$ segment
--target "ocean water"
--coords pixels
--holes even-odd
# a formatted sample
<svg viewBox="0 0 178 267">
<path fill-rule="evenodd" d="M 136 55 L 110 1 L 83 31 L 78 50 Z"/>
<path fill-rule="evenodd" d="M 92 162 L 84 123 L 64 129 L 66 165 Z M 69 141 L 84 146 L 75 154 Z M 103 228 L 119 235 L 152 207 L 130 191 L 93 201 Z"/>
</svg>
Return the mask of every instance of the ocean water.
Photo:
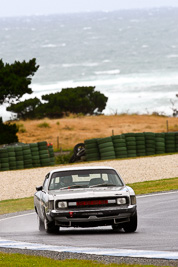
<svg viewBox="0 0 178 267">
<path fill-rule="evenodd" d="M 171 101 L 178 105 L 178 98 L 175 97 L 178 92 L 178 8 L 162 8 L 160 9 L 148 9 L 130 10 L 111 12 L 103 12 L 57 15 L 4 18 L 0 18 L 0 57 L 5 62 L 12 63 L 16 60 L 22 61 L 31 59 L 35 57 L 40 67 L 33 78 L 32 83 L 33 94 L 23 96 L 22 100 L 59 91 L 63 88 L 82 86 L 96 86 L 95 90 L 102 92 L 109 98 L 104 114 L 126 113 L 147 113 L 158 112 L 170 115 L 172 114 L 172 106 Z M 7 120 L 12 115 L 5 111 L 5 105 L 0 107 L 3 120 Z"/>
</svg>

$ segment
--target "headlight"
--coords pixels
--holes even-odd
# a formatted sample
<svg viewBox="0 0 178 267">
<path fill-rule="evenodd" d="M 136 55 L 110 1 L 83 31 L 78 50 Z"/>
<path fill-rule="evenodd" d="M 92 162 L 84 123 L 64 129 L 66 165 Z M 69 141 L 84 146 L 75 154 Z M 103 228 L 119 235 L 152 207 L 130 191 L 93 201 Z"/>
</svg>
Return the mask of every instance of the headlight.
<svg viewBox="0 0 178 267">
<path fill-rule="evenodd" d="M 118 205 L 122 205 L 126 204 L 126 198 L 117 198 L 117 203 Z"/>
<path fill-rule="evenodd" d="M 58 202 L 58 208 L 67 208 L 67 202 L 65 201 L 62 201 Z"/>
<path fill-rule="evenodd" d="M 131 205 L 136 205 L 136 196 L 130 196 L 131 200 Z"/>
</svg>

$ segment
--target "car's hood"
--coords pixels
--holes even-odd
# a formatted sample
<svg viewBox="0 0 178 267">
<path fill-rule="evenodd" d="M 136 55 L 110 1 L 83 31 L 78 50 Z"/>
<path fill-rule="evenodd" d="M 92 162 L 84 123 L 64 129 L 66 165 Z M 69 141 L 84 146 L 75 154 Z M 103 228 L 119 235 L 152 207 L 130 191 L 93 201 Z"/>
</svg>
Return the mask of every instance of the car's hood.
<svg viewBox="0 0 178 267">
<path fill-rule="evenodd" d="M 54 197 L 54 200 L 61 199 L 59 200 L 75 199 L 92 198 L 108 197 L 127 196 L 131 195 L 130 194 L 130 191 L 128 187 L 124 186 L 125 187 L 112 187 L 88 188 L 72 189 L 62 190 L 50 191 L 49 194 Z"/>
</svg>

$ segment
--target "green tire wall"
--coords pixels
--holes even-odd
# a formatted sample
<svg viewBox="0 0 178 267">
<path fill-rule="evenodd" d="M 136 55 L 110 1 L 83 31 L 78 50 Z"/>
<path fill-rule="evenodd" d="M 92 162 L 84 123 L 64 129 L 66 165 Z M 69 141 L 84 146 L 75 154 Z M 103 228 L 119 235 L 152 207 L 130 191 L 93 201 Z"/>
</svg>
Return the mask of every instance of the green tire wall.
<svg viewBox="0 0 178 267">
<path fill-rule="evenodd" d="M 96 139 L 90 139 L 84 141 L 86 154 L 86 160 L 89 161 L 96 160 L 119 159 L 123 158 L 148 156 L 158 154 L 173 153 L 178 152 L 178 132 L 159 133 L 147 132 L 143 132 L 141 133 L 129 133 L 102 138 Z"/>
<path fill-rule="evenodd" d="M 97 140 L 99 139 L 87 139 L 89 140 L 85 140 L 84 143 L 85 147 L 86 159 L 88 161 L 95 161 L 100 160 L 100 154 Z"/>
<path fill-rule="evenodd" d="M 100 154 L 101 160 L 114 159 L 116 158 L 115 151 L 112 139 L 112 137 L 108 137 L 100 139 L 97 140 Z"/>
<path fill-rule="evenodd" d="M 51 166 L 55 164 L 55 160 L 53 148 L 52 144 L 49 144 L 45 141 L 41 142 L 28 144 L 22 144 L 11 146 L 7 146 L 3 148 L 0 148 L 0 171 L 16 170 L 28 168 L 42 167 L 47 166 Z"/>
</svg>

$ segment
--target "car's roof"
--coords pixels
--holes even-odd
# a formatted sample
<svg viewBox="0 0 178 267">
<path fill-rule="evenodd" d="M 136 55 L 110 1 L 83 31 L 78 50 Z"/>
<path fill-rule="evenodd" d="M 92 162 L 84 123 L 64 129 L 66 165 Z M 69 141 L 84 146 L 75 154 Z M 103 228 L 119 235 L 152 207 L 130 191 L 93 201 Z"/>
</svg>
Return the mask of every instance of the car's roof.
<svg viewBox="0 0 178 267">
<path fill-rule="evenodd" d="M 66 168 L 54 169 L 49 172 L 51 173 L 65 171 L 69 171 L 84 170 L 92 170 L 103 169 L 108 170 L 106 169 L 111 170 L 115 170 L 114 168 L 105 166 L 90 166 L 88 167 L 74 167 Z"/>
</svg>

